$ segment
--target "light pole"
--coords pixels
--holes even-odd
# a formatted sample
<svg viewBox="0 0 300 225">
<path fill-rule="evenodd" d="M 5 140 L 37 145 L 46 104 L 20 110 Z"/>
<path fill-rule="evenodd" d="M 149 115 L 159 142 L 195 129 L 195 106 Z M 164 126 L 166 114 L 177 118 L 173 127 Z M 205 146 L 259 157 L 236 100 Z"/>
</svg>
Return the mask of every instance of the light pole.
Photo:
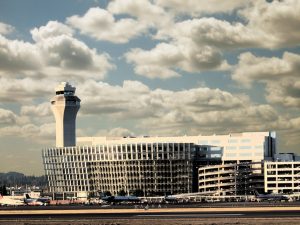
<svg viewBox="0 0 300 225">
<path fill-rule="evenodd" d="M 171 191 L 171 196 L 173 193 L 173 184 L 174 186 L 173 179 L 172 171 L 173 173 L 172 168 L 172 162 L 170 158 L 169 162 L 170 168 L 169 169 L 170 173 L 170 177 Z"/>
<path fill-rule="evenodd" d="M 244 189 L 245 200 L 246 202 L 246 175 L 244 175 L 244 188 L 245 190 Z"/>
<path fill-rule="evenodd" d="M 244 175 L 243 173 L 244 179 L 244 197 L 246 202 L 247 198 L 247 189 L 246 182 L 247 184 L 246 180 L 249 174 L 248 175 L 249 169 L 250 168 L 244 168 Z"/>
</svg>

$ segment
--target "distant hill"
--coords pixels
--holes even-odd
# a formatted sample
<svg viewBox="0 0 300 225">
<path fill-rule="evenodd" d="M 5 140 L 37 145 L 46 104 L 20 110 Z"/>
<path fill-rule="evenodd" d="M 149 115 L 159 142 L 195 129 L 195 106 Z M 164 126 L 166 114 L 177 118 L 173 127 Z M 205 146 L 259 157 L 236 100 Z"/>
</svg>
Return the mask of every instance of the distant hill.
<svg viewBox="0 0 300 225">
<path fill-rule="evenodd" d="M 21 173 L 17 172 L 9 172 L 7 173 L 0 173 L 0 186 L 2 185 L 6 185 L 6 187 L 13 186 L 21 186 L 25 185 L 36 186 L 45 186 L 47 185 L 46 178 L 45 176 L 27 176 Z"/>
</svg>

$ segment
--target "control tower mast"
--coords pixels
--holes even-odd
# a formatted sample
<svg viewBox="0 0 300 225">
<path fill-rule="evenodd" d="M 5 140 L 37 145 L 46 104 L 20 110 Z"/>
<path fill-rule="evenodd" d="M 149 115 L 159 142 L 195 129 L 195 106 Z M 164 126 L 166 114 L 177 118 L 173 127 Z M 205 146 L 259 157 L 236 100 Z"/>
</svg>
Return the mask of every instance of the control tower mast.
<svg viewBox="0 0 300 225">
<path fill-rule="evenodd" d="M 60 147 L 75 146 L 76 144 L 76 116 L 78 111 L 80 107 L 80 101 L 81 101 L 78 97 L 74 95 L 76 88 L 71 86 L 68 82 L 63 82 L 55 88 L 56 94 L 51 100 L 51 108 L 54 114 L 56 122 L 56 147 Z"/>
</svg>

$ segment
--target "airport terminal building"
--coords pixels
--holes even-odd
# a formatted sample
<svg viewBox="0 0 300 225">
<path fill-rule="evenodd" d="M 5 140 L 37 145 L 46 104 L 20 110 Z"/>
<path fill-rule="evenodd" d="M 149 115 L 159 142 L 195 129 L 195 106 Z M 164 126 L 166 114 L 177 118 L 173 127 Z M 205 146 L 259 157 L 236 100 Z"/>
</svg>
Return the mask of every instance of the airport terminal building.
<svg viewBox="0 0 300 225">
<path fill-rule="evenodd" d="M 273 161 L 276 153 L 276 132 L 248 132 L 224 135 L 165 137 L 81 137 L 76 139 L 75 129 L 76 125 L 76 115 L 80 107 L 80 100 L 75 94 L 75 88 L 67 83 L 62 83 L 56 89 L 56 95 L 51 101 L 52 109 L 56 119 L 56 147 L 44 149 L 42 153 L 45 172 L 48 180 L 50 192 L 60 195 L 64 198 L 78 196 L 84 193 L 88 195 L 96 195 L 101 192 L 109 191 L 114 195 L 123 190 L 128 194 L 138 191 L 145 196 L 153 196 L 197 192 L 205 194 L 234 195 L 245 193 L 253 189 L 264 190 L 265 186 L 265 169 L 264 160 Z"/>
<path fill-rule="evenodd" d="M 94 193 L 108 191 L 114 194 L 121 190 L 130 193 L 140 189 L 147 196 L 196 192 L 198 191 L 198 168 L 204 167 L 209 165 L 224 164 L 238 162 L 254 162 L 261 161 L 265 155 L 269 157 L 272 152 L 270 142 L 273 142 L 272 137 L 267 133 L 243 133 L 238 135 L 203 136 L 161 137 L 154 137 L 98 138 L 78 138 L 78 145 L 73 147 L 60 147 L 45 149 L 43 153 L 44 166 L 49 183 L 51 192 L 71 194 L 75 196 L 77 192 L 83 192 Z M 236 149 L 234 154 L 231 149 L 235 146 Z M 250 145 L 253 141 L 256 144 Z M 247 139 L 247 149 L 245 143 Z M 252 150 L 248 149 L 251 145 Z M 235 143 L 231 143 L 233 139 Z"/>
</svg>

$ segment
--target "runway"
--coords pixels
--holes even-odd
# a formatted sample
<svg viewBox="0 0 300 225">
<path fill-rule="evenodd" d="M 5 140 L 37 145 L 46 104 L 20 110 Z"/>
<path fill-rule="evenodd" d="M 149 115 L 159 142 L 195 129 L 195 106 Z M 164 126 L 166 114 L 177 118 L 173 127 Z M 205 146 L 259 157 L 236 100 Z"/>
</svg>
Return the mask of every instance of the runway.
<svg viewBox="0 0 300 225">
<path fill-rule="evenodd" d="M 75 209 L 57 210 L 54 209 L 50 210 L 45 209 L 37 210 L 0 210 L 0 220 L 26 219 L 36 219 L 40 220 L 45 219 L 81 220 L 85 219 L 128 219 L 132 220 L 139 219 L 173 219 L 196 218 L 267 218 L 300 217 L 300 207 L 268 207 L 260 208 L 252 207 L 250 208 L 175 208 L 151 209 L 147 210 L 141 209 L 81 209 L 73 210 Z"/>
</svg>

